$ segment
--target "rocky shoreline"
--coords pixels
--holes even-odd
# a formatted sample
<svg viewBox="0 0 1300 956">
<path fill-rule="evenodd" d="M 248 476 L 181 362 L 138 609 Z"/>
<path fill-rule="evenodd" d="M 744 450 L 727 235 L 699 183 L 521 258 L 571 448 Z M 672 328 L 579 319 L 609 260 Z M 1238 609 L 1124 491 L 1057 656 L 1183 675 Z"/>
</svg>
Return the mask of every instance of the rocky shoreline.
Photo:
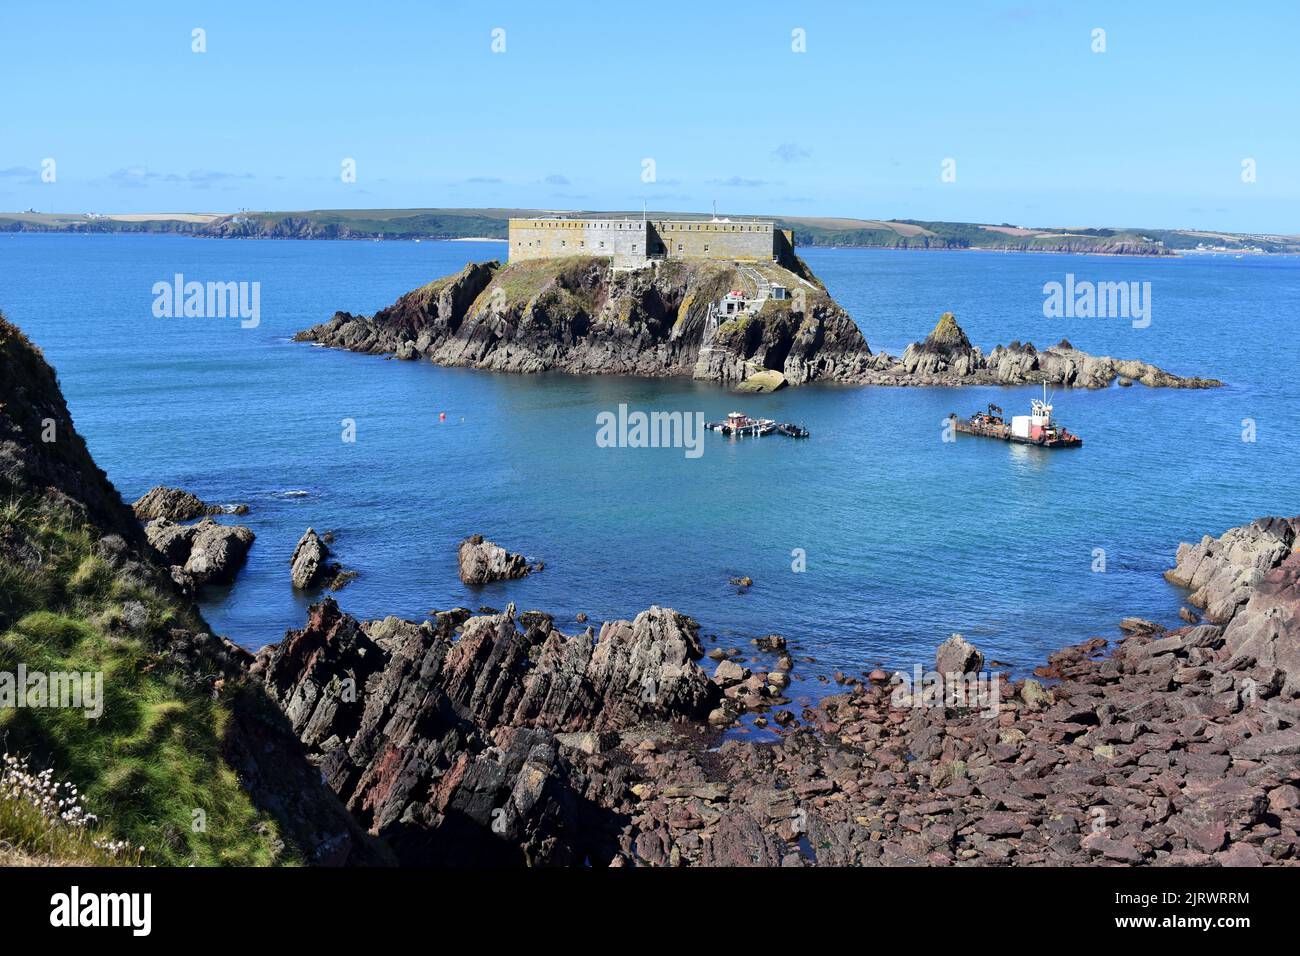
<svg viewBox="0 0 1300 956">
<path fill-rule="evenodd" d="M 335 348 L 445 365 L 522 373 L 620 374 L 653 377 L 686 376 L 734 387 L 779 375 L 776 387 L 817 382 L 901 386 L 1015 385 L 1038 384 L 1092 388 L 1137 382 L 1153 387 L 1204 388 L 1223 384 L 1213 379 L 1178 376 L 1145 362 L 1090 355 L 1065 341 L 1046 350 L 1018 341 L 985 354 L 972 344 L 948 312 L 926 339 L 911 344 L 901 357 L 872 352 L 859 328 L 800 259 L 743 267 L 721 262 L 666 261 L 641 270 L 615 272 L 595 256 L 511 263 L 479 263 L 406 294 L 371 318 L 339 311 L 328 321 L 296 334 L 295 340 Z M 758 311 L 722 322 L 710 321 L 709 308 L 728 290 L 753 286 L 753 270 L 791 290 L 791 299 L 768 299 Z"/>
<path fill-rule="evenodd" d="M 433 622 L 356 621 L 329 600 L 312 608 L 307 627 L 260 651 L 253 669 L 356 820 L 406 863 L 793 866 L 828 865 L 1259 865 L 1300 861 L 1300 550 L 1295 545 L 1300 519 L 1267 519 L 1179 549 L 1171 580 L 1195 583 L 1208 606 L 1205 621 L 1172 630 L 1136 618 L 1122 621 L 1123 637 L 1108 656 L 1102 637 L 1056 653 L 1028 679 L 989 682 L 978 707 L 932 699 L 885 673 L 837 677 L 846 690 L 794 713 L 779 677 L 789 666 L 784 640 L 772 634 L 754 642 L 772 666 L 751 672 L 724 653 L 711 678 L 700 664 L 706 655 L 695 621 L 663 607 L 569 637 L 545 614 L 441 615 Z M 718 728 L 747 709 L 769 714 L 781 730 L 775 743 L 720 738 Z M 973 646 L 954 638 L 939 649 L 936 672 L 977 671 L 983 662 Z"/>
</svg>

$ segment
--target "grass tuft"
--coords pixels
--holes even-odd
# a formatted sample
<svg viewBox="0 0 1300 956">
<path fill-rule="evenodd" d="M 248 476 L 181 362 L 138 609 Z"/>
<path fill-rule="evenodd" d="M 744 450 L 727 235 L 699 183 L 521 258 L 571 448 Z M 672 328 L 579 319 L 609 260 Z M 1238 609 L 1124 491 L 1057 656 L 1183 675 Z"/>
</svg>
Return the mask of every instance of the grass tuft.
<svg viewBox="0 0 1300 956">
<path fill-rule="evenodd" d="M 89 674 L 81 686 L 93 687 L 97 675 L 102 676 L 102 715 L 87 716 L 92 707 L 0 707 L 0 738 L 6 751 L 20 751 L 77 785 L 84 805 L 98 815 L 97 838 L 135 847 L 129 862 L 163 865 L 265 865 L 287 861 L 274 823 L 260 815 L 222 756 L 221 743 L 230 717 L 227 702 L 215 698 L 209 685 L 180 670 L 150 638 L 165 625 L 198 629 L 202 622 L 174 597 L 124 575 L 95 553 L 96 536 L 87 528 L 34 502 L 8 501 L 0 511 L 3 533 L 0 550 L 0 671 L 15 674 L 20 663 L 32 672 Z M 0 799 L 0 848 L 44 862 L 96 862 L 95 848 L 82 837 L 45 826 L 22 807 Z M 132 633 L 121 605 L 128 600 L 144 604 L 150 633 Z M 34 562 L 12 560 L 17 555 L 39 556 Z"/>
</svg>

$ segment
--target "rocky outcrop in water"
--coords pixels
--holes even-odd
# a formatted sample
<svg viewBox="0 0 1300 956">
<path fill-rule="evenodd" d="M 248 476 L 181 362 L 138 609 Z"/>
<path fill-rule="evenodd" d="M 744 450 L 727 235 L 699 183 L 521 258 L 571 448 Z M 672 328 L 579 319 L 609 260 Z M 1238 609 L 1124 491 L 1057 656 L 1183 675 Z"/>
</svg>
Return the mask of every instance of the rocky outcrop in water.
<svg viewBox="0 0 1300 956">
<path fill-rule="evenodd" d="M 218 505 L 209 505 L 191 493 L 181 489 L 157 486 L 149 490 L 131 506 L 138 520 L 145 522 L 160 518 L 175 522 L 181 522 L 223 513 L 225 509 Z"/>
<path fill-rule="evenodd" d="M 1189 603 L 1205 610 L 1207 619 L 1221 623 L 1230 620 L 1239 608 L 1245 604 L 1265 576 L 1298 548 L 1297 539 L 1300 528 L 1295 518 L 1265 518 L 1244 526 L 1230 529 L 1217 538 L 1206 535 L 1198 543 L 1185 543 L 1179 546 L 1174 567 L 1165 573 L 1166 580 L 1191 590 Z"/>
<path fill-rule="evenodd" d="M 1067 340 L 1041 351 L 1031 344 L 1014 342 L 1007 346 L 996 346 L 987 356 L 972 344 L 951 313 L 945 313 L 927 339 L 908 346 L 900 360 L 877 354 L 874 368 L 864 379 L 871 384 L 950 386 L 967 385 L 1016 385 L 1044 383 L 1061 387 L 1106 388 L 1117 380 L 1126 385 L 1136 381 L 1151 387 L 1186 388 L 1207 388 L 1221 386 L 1219 380 L 1177 376 L 1146 362 L 1091 355 L 1075 348 Z"/>
<path fill-rule="evenodd" d="M 944 675 L 956 674 L 979 673 L 984 668 L 984 656 L 975 646 L 968 642 L 959 634 L 954 634 L 946 641 L 940 645 L 936 653 L 935 670 Z"/>
<path fill-rule="evenodd" d="M 315 528 L 308 528 L 299 539 L 289 560 L 290 568 L 289 575 L 294 587 L 302 591 L 328 584 L 336 592 L 355 572 L 346 571 L 337 563 L 329 561 L 330 553 L 329 546 L 321 536 L 316 533 Z"/>
<path fill-rule="evenodd" d="M 482 535 L 474 535 L 461 542 L 458 549 L 458 560 L 459 576 L 462 582 L 468 585 L 478 586 L 497 581 L 517 579 L 527 576 L 532 569 L 523 554 L 509 552 L 504 548 L 484 539 Z"/>
<path fill-rule="evenodd" d="M 253 532 L 246 527 L 217 524 L 210 516 L 193 525 L 183 525 L 161 518 L 149 522 L 144 528 L 146 538 L 172 569 L 173 579 L 188 593 L 193 593 L 206 584 L 229 584 L 243 565 L 255 537 Z"/>
<path fill-rule="evenodd" d="M 1205 610 L 1205 619 L 1224 625 L 1224 645 L 1229 667 L 1246 672 L 1267 695 L 1294 702 L 1300 691 L 1300 518 L 1266 518 L 1228 531 L 1217 538 L 1206 536 L 1199 542 L 1180 545 L 1174 568 L 1165 573 L 1167 580 L 1192 590 L 1189 602 Z"/>
<path fill-rule="evenodd" d="M 817 381 L 885 385 L 1048 384 L 1099 389 L 1119 379 L 1160 387 L 1212 387 L 1216 380 L 1179 377 L 1144 362 L 1089 355 L 1065 343 L 1044 351 L 1016 342 L 983 355 L 948 312 L 928 338 L 908 347 L 901 358 L 871 351 L 861 330 L 800 260 L 743 266 L 726 262 L 670 260 L 632 271 L 612 271 L 603 258 L 572 258 L 477 264 L 409 293 L 371 318 L 339 312 L 329 321 L 297 334 L 296 339 L 325 346 L 443 364 L 524 373 L 558 370 L 578 374 L 686 376 L 759 392 Z M 760 282 L 787 286 L 790 298 L 768 298 L 757 311 L 724 318 L 710 310 L 732 288 L 759 295 Z"/>
</svg>

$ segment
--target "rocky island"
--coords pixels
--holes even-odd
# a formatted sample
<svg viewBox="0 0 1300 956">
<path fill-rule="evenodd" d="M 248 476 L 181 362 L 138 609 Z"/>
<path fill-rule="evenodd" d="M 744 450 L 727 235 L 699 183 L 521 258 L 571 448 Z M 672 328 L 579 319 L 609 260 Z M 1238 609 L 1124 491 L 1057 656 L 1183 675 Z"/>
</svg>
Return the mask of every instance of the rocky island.
<svg viewBox="0 0 1300 956">
<path fill-rule="evenodd" d="M 1156 387 L 1210 387 L 1222 384 L 1212 379 L 1180 377 L 1144 362 L 1090 355 L 1064 342 L 1047 350 L 1017 342 L 982 353 L 947 312 L 927 339 L 911 344 L 901 357 L 872 352 L 860 328 L 792 249 L 792 238 L 764 222 L 715 224 L 757 229 L 754 233 L 693 233 L 707 224 L 512 219 L 511 261 L 468 264 L 461 272 L 430 282 L 370 317 L 338 312 L 328 321 L 297 334 L 297 341 L 396 358 L 500 371 L 690 377 L 734 387 L 750 382 L 759 390 L 816 382 L 885 385 L 1039 384 L 1100 388 L 1120 379 Z M 639 225 L 630 238 L 604 239 L 613 225 Z M 711 239 L 691 251 L 683 235 Z M 719 246 L 718 235 L 746 244 Z M 608 241 L 609 255 L 590 254 Z"/>
</svg>

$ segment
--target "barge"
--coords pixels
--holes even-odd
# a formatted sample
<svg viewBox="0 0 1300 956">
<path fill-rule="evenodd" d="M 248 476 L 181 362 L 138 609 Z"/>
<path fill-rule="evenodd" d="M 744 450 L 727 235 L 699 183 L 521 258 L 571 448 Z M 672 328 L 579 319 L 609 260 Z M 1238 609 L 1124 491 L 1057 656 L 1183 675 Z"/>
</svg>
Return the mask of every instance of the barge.
<svg viewBox="0 0 1300 956">
<path fill-rule="evenodd" d="M 807 438 L 811 434 L 803 426 L 791 423 L 781 423 L 771 419 L 754 419 L 740 412 L 730 412 L 724 422 L 706 422 L 705 427 L 729 436 L 748 437 L 758 437 L 774 433 L 796 438 Z"/>
<path fill-rule="evenodd" d="M 1046 388 L 1044 384 L 1044 399 L 1032 399 L 1030 415 L 1013 416 L 1009 422 L 1004 419 L 1002 407 L 989 403 L 986 411 L 976 413 L 966 420 L 959 419 L 954 412 L 949 417 L 958 432 L 1048 448 L 1065 448 L 1080 447 L 1083 442 L 1081 437 L 1073 434 L 1052 420 L 1053 406 L 1047 401 Z"/>
</svg>

